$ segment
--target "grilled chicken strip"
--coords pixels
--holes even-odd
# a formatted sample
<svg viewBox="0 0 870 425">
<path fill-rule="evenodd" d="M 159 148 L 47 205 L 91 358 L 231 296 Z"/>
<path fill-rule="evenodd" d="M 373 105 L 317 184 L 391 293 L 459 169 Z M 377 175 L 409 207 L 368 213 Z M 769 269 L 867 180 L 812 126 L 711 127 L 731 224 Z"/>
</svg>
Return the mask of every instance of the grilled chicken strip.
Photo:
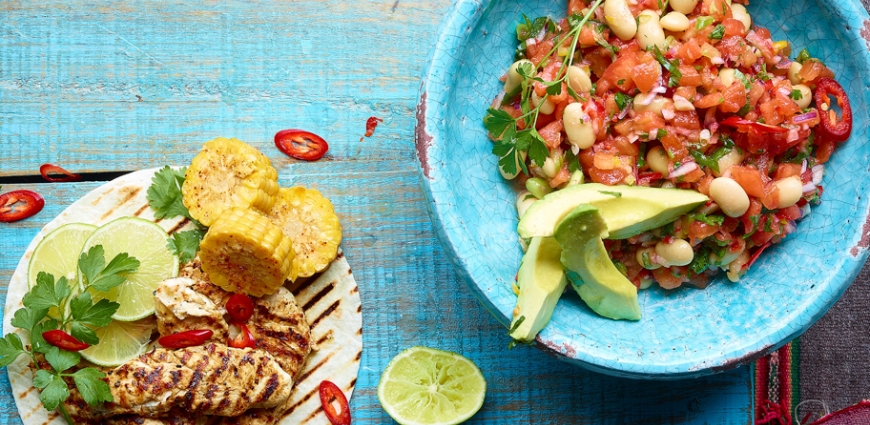
<svg viewBox="0 0 870 425">
<path fill-rule="evenodd" d="M 186 277 L 178 277 L 161 282 L 155 294 L 158 331 L 163 335 L 194 329 L 209 329 L 213 331 L 212 342 L 225 343 L 231 334 L 230 326 L 225 319 L 226 312 L 225 305 L 231 294 L 208 282 Z M 310 338 L 310 327 L 291 292 L 282 286 L 273 294 L 266 297 L 253 299 L 255 307 L 253 315 L 247 325 L 257 343 L 256 350 L 263 350 L 271 354 L 291 376 L 295 376 L 303 366 L 305 359 L 311 351 Z M 200 277 L 208 277 L 203 274 L 196 273 L 196 268 L 189 268 L 181 274 Z"/>
<path fill-rule="evenodd" d="M 293 377 L 283 370 L 273 356 L 262 350 L 236 349 L 213 343 L 202 346 L 190 347 L 177 350 L 155 349 L 107 373 L 107 380 L 115 403 L 106 403 L 99 409 L 90 409 L 73 401 L 70 413 L 78 417 L 102 418 L 127 414 L 137 415 L 146 418 L 158 418 L 175 409 L 200 415 L 237 416 L 251 408 L 271 408 L 284 404 L 291 394 Z"/>
</svg>

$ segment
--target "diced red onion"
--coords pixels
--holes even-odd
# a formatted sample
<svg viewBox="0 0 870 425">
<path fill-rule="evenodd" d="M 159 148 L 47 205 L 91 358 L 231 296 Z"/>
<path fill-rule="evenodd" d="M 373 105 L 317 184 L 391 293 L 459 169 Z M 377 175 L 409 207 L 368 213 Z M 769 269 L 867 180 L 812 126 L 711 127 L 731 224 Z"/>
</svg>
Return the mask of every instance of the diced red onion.
<svg viewBox="0 0 870 425">
<path fill-rule="evenodd" d="M 634 143 L 640 139 L 639 135 L 635 133 L 631 133 L 628 138 L 629 142 L 633 144 Z"/>
<path fill-rule="evenodd" d="M 774 65 L 777 64 L 783 60 L 783 57 L 779 55 L 777 55 L 772 58 L 772 62 Z"/>
<path fill-rule="evenodd" d="M 649 93 L 644 96 L 639 100 L 635 102 L 638 105 L 645 106 L 650 105 L 657 95 L 657 93 L 655 90 L 651 90 Z"/>
<path fill-rule="evenodd" d="M 623 119 L 627 116 L 630 110 L 632 110 L 632 108 L 626 107 L 625 109 L 621 111 L 618 117 L 618 119 L 622 120 Z"/>
<path fill-rule="evenodd" d="M 688 162 L 683 164 L 679 167 L 673 170 L 668 176 L 668 179 L 681 177 L 686 175 L 698 169 L 698 165 L 694 162 Z"/>
<path fill-rule="evenodd" d="M 808 182 L 802 186 L 802 193 L 806 194 L 815 191 L 817 187 L 813 182 Z"/>
<path fill-rule="evenodd" d="M 810 204 L 808 203 L 803 206 L 801 213 L 801 218 L 803 218 L 807 216 L 811 213 L 812 209 Z"/>
<path fill-rule="evenodd" d="M 785 57 L 782 57 L 782 60 L 781 60 L 775 64 L 775 68 L 781 70 L 788 70 L 791 65 L 792 61 Z"/>
<path fill-rule="evenodd" d="M 719 124 L 715 121 L 708 125 L 708 127 L 711 132 L 712 133 L 716 133 L 719 127 Z M 718 134 L 716 137 L 717 141 L 718 139 Z"/>
<path fill-rule="evenodd" d="M 663 94 L 667 92 L 667 88 L 662 85 L 660 85 L 651 90 L 652 92 L 660 94 Z"/>
<path fill-rule="evenodd" d="M 672 120 L 675 116 L 675 111 L 669 108 L 664 108 L 661 110 L 663 118 L 667 120 Z"/>
<path fill-rule="evenodd" d="M 799 139 L 799 130 L 795 128 L 793 128 L 789 130 L 787 138 L 787 142 L 791 143 Z"/>
<path fill-rule="evenodd" d="M 657 140 L 658 130 L 659 129 L 653 129 L 653 130 L 649 132 L 648 140 L 651 141 Z"/>
<path fill-rule="evenodd" d="M 497 97 L 496 97 L 491 105 L 492 108 L 497 109 L 500 107 L 506 94 L 506 93 L 502 90 Z"/>
<path fill-rule="evenodd" d="M 787 224 L 784 230 L 784 234 L 789 234 L 793 233 L 796 229 L 796 225 L 795 221 L 791 220 L 788 220 Z"/>
<path fill-rule="evenodd" d="M 789 96 L 791 95 L 791 91 L 784 87 L 780 87 L 777 92 L 785 96 Z"/>
<path fill-rule="evenodd" d="M 716 56 L 717 57 L 710 58 L 710 62 L 715 65 L 724 65 L 725 63 L 724 59 L 722 57 Z"/>
<path fill-rule="evenodd" d="M 580 148 L 577 146 L 572 144 L 571 147 L 572 152 L 575 156 L 579 154 Z"/>
<path fill-rule="evenodd" d="M 547 31 L 546 26 L 545 27 L 541 29 L 541 31 L 537 34 L 535 38 L 538 42 L 543 41 L 543 40 L 546 35 Z"/>
<path fill-rule="evenodd" d="M 750 30 L 747 34 L 745 38 L 748 42 L 757 48 L 761 49 L 761 46 L 765 45 L 765 40 L 753 30 Z"/>
<path fill-rule="evenodd" d="M 813 167 L 812 168 L 812 179 L 813 183 L 817 185 L 820 184 L 823 178 L 824 174 L 824 169 L 825 169 L 824 165 L 819 164 Z"/>
<path fill-rule="evenodd" d="M 812 120 L 818 117 L 818 113 L 815 109 L 811 111 L 797 116 L 792 120 L 796 124 L 801 123 Z"/>
<path fill-rule="evenodd" d="M 805 158 L 802 162 L 801 170 L 801 174 L 805 173 L 807 169 L 808 163 L 808 162 Z"/>
<path fill-rule="evenodd" d="M 537 44 L 537 40 L 534 38 L 530 38 L 526 40 L 526 46 L 532 46 Z"/>
</svg>

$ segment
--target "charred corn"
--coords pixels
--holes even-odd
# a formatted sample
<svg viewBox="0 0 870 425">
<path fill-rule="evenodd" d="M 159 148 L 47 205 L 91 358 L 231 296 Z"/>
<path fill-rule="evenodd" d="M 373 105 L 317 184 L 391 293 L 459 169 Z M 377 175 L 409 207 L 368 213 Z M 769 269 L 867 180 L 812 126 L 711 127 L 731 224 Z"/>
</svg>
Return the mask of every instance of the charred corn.
<svg viewBox="0 0 870 425">
<path fill-rule="evenodd" d="M 193 159 L 185 175 L 185 181 L 182 187 L 183 203 L 188 209 L 192 217 L 207 226 L 211 226 L 222 213 L 231 208 L 255 208 L 267 213 L 271 209 L 278 191 L 277 172 L 271 165 L 269 159 L 255 148 L 237 139 L 229 138 L 217 138 L 206 143 L 201 150 Z"/>
<path fill-rule="evenodd" d="M 338 218 L 330 201 L 317 190 L 298 186 L 290 188 L 281 188 L 269 216 L 275 224 L 281 227 L 285 235 L 292 239 L 295 256 L 294 263 L 299 277 L 305 277 L 310 276 L 325 269 L 337 255 L 337 250 L 341 240 L 341 227 Z"/>
<path fill-rule="evenodd" d="M 283 234 L 281 228 L 272 223 L 269 218 L 252 209 L 233 208 L 221 215 L 208 230 L 200 245 L 200 255 L 202 270 L 207 273 L 213 283 L 230 292 L 240 292 L 258 297 L 274 293 L 289 278 L 295 281 L 296 273 L 293 267 L 294 254 L 291 239 Z"/>
</svg>

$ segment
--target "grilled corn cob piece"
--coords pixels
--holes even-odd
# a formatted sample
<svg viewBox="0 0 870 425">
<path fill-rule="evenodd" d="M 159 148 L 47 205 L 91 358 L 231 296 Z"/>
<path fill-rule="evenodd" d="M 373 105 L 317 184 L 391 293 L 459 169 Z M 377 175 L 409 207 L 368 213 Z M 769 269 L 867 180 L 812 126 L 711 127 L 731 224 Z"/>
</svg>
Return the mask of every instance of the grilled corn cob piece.
<svg viewBox="0 0 870 425">
<path fill-rule="evenodd" d="M 192 217 L 206 226 L 211 226 L 220 214 L 229 208 L 255 208 L 267 213 L 271 209 L 278 191 L 277 172 L 271 165 L 269 159 L 255 148 L 237 139 L 229 138 L 217 138 L 204 144 L 203 148 L 193 159 L 185 175 L 185 180 L 182 187 L 183 203 L 188 209 Z"/>
<path fill-rule="evenodd" d="M 341 227 L 338 218 L 330 201 L 317 190 L 298 186 L 290 188 L 281 188 L 272 209 L 268 214 L 274 223 L 281 227 L 285 235 L 292 240 L 295 253 L 294 263 L 299 277 L 307 277 L 323 270 L 335 259 L 338 247 L 341 241 Z"/>
<path fill-rule="evenodd" d="M 258 297 L 274 293 L 289 278 L 294 281 L 297 275 L 293 266 L 294 253 L 291 239 L 283 234 L 281 228 L 272 223 L 269 218 L 253 209 L 233 208 L 221 215 L 208 230 L 200 245 L 200 255 L 202 270 L 207 273 L 213 283 L 230 292 L 240 292 Z"/>
</svg>

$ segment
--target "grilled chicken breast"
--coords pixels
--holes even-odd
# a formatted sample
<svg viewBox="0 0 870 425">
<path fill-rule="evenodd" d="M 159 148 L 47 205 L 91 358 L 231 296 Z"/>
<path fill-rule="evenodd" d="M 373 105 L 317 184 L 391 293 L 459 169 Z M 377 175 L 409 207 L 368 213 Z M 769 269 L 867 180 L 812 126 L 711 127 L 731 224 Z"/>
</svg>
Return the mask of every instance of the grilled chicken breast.
<svg viewBox="0 0 870 425">
<path fill-rule="evenodd" d="M 155 349 L 107 373 L 107 380 L 115 403 L 105 403 L 101 409 L 87 409 L 86 405 L 75 405 L 81 397 L 70 398 L 74 405 L 69 407 L 72 414 L 78 417 L 103 418 L 126 414 L 138 415 L 144 418 L 158 418 L 175 409 L 200 415 L 237 416 L 252 408 L 271 408 L 281 405 L 289 398 L 292 388 L 293 379 L 268 352 L 260 350 L 228 348 L 223 344 L 211 344 L 175 350 Z"/>
</svg>

